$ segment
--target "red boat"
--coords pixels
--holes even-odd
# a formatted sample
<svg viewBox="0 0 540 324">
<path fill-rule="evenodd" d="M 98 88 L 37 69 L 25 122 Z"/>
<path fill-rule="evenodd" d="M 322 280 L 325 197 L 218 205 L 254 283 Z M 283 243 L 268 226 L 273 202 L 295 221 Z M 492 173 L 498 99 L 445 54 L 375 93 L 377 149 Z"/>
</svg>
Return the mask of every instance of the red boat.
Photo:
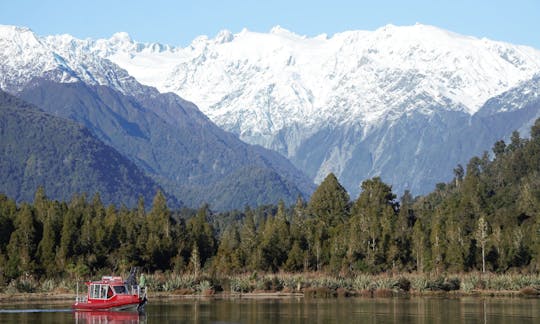
<svg viewBox="0 0 540 324">
<path fill-rule="evenodd" d="M 141 310 L 147 301 L 145 289 L 136 285 L 130 285 L 126 282 L 122 280 L 122 277 L 114 276 L 105 276 L 99 281 L 93 281 L 84 283 L 88 286 L 88 292 L 86 296 L 80 297 L 77 295 L 76 301 L 72 306 L 73 309 L 79 311 L 108 311 Z"/>
</svg>

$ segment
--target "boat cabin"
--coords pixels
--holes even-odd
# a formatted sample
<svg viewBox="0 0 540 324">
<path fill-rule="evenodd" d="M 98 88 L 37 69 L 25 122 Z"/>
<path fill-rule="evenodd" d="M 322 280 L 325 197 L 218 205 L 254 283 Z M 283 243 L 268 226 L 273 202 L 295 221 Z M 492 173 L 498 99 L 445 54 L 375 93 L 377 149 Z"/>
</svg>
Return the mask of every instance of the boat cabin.
<svg viewBox="0 0 540 324">
<path fill-rule="evenodd" d="M 133 308 L 141 308 L 146 302 L 146 292 L 137 285 L 129 285 L 123 281 L 121 277 L 113 276 L 105 276 L 99 281 L 92 281 L 84 283 L 88 286 L 87 296 L 79 298 L 77 295 L 76 302 L 73 306 L 73 308 L 81 310 L 111 310 L 123 310 Z"/>
<path fill-rule="evenodd" d="M 114 295 L 131 294 L 129 287 L 123 282 L 121 277 L 103 277 L 101 281 L 93 282 L 89 282 L 85 283 L 89 286 L 88 296 L 92 299 L 107 299 L 113 297 Z"/>
</svg>

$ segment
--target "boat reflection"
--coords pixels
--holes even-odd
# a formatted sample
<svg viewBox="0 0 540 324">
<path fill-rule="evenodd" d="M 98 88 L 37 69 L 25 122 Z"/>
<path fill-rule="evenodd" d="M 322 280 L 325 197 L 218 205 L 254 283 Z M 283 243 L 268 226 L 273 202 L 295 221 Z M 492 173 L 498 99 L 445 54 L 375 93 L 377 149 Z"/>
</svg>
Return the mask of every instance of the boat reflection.
<svg viewBox="0 0 540 324">
<path fill-rule="evenodd" d="M 125 323 L 146 323 L 145 315 L 138 312 L 125 312 L 103 311 L 75 311 L 74 313 L 75 323 L 96 324 L 102 324 Z"/>
</svg>

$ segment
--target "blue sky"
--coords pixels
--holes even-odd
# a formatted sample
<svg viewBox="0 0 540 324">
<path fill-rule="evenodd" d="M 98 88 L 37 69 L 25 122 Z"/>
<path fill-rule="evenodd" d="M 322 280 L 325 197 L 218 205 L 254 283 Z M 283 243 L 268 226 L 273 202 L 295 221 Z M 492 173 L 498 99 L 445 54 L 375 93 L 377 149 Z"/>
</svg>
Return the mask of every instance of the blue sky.
<svg viewBox="0 0 540 324">
<path fill-rule="evenodd" d="M 168 44 L 186 46 L 198 35 L 215 36 L 219 30 L 228 29 L 235 33 L 245 28 L 255 31 L 265 32 L 278 25 L 302 35 L 313 36 L 323 33 L 331 35 L 337 32 L 354 29 L 373 30 L 390 23 L 397 25 L 410 25 L 416 22 L 433 25 L 459 33 L 532 46 L 540 49 L 540 0 L 467 0 L 406 0 L 402 1 L 376 0 L 367 1 L 359 0 L 308 1 L 280 0 L 252 1 L 229 0 L 216 1 L 206 0 L 183 1 L 163 0 L 142 1 L 110 0 L 0 0 L 0 23 L 30 27 L 39 35 L 59 34 L 68 33 L 80 38 L 107 38 L 117 31 L 127 31 L 136 41 L 147 42 L 155 41 Z"/>
</svg>

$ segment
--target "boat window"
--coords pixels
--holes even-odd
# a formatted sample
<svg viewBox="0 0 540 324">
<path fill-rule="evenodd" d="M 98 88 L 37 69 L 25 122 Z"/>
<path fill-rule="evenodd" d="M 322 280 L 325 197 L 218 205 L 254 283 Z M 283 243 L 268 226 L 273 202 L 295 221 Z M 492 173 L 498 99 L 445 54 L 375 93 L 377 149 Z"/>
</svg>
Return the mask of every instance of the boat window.
<svg viewBox="0 0 540 324">
<path fill-rule="evenodd" d="M 113 294 L 112 289 L 107 285 L 96 284 L 92 284 L 90 287 L 89 294 L 90 294 L 90 298 L 99 299 L 105 299 L 110 298 Z M 110 291 L 110 295 L 108 295 L 109 293 Z"/>
<path fill-rule="evenodd" d="M 100 285 L 91 285 L 90 288 L 90 298 L 99 298 L 100 292 Z"/>
<path fill-rule="evenodd" d="M 116 294 L 128 294 L 128 291 L 126 287 L 122 285 L 123 286 L 113 286 L 114 290 Z"/>
</svg>

